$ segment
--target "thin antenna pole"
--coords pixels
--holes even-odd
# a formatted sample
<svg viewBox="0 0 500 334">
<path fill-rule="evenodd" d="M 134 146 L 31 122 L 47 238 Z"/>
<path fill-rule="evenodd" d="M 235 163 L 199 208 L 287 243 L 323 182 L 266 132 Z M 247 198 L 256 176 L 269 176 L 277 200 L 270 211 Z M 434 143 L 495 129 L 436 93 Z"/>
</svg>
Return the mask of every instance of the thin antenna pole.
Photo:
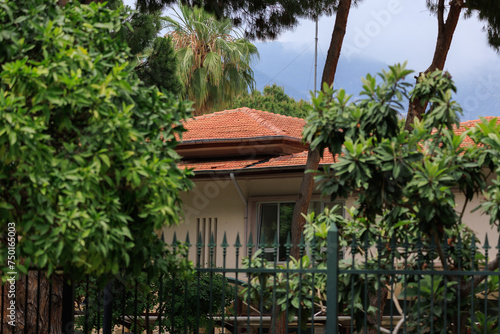
<svg viewBox="0 0 500 334">
<path fill-rule="evenodd" d="M 315 56 L 314 75 L 314 93 L 316 97 L 317 91 L 317 60 L 318 42 L 318 18 L 316 15 L 315 22 Z"/>
</svg>

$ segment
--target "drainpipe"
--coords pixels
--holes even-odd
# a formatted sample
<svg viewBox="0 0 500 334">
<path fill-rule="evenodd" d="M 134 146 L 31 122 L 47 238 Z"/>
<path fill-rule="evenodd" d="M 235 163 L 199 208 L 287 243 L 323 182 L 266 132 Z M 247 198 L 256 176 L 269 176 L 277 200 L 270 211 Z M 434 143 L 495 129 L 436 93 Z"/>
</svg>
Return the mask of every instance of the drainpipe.
<svg viewBox="0 0 500 334">
<path fill-rule="evenodd" d="M 248 233 L 248 202 L 239 185 L 236 180 L 233 172 L 230 172 L 230 177 L 242 201 L 245 207 L 244 222 L 244 245 L 247 241 Z M 245 256 L 249 255 L 248 254 L 248 248 L 244 246 L 245 250 Z"/>
</svg>

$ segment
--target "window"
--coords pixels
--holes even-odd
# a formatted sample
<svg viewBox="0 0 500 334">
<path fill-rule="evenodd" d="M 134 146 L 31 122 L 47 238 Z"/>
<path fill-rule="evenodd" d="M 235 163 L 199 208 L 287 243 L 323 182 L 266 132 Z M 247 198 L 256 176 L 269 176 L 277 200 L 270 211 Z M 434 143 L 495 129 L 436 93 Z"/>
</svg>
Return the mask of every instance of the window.
<svg viewBox="0 0 500 334">
<path fill-rule="evenodd" d="M 278 261 L 286 261 L 286 244 L 288 236 L 291 232 L 291 228 L 293 213 L 295 202 L 274 202 L 272 203 L 260 203 L 259 206 L 258 222 L 259 230 L 259 244 L 264 245 L 265 258 L 271 261 L 273 260 L 274 245 L 277 237 L 279 242 L 278 255 Z M 326 206 L 330 208 L 337 204 L 343 204 L 339 202 L 328 203 L 317 201 L 311 201 L 309 211 L 322 212 Z M 343 207 L 339 213 L 343 216 Z"/>
</svg>

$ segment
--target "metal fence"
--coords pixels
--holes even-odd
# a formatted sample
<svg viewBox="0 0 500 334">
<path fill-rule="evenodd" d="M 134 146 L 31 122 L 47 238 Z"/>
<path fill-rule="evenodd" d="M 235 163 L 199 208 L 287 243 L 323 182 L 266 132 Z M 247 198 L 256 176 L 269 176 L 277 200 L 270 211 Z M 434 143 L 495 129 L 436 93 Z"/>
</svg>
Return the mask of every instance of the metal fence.
<svg viewBox="0 0 500 334">
<path fill-rule="evenodd" d="M 500 301 L 498 294 L 499 278 L 498 266 L 500 242 L 493 257 L 488 239 L 481 245 L 473 238 L 465 240 L 460 236 L 444 237 L 445 242 L 439 245 L 420 236 L 400 243 L 396 238 L 368 235 L 363 240 L 351 239 L 348 243 L 340 237 L 337 228 L 332 225 L 324 242 L 315 238 L 309 243 L 302 241 L 298 248 L 300 255 L 296 260 L 288 257 L 292 247 L 289 241 L 284 245 L 255 245 L 251 238 L 243 245 L 238 238 L 230 245 L 225 235 L 221 244 L 199 238 L 194 245 L 174 241 L 172 245 L 183 256 L 189 256 L 196 267 L 194 274 L 186 276 L 174 272 L 153 281 L 146 273 L 132 278 L 125 274 L 105 283 L 90 277 L 69 287 L 62 282 L 47 281 L 39 271 L 34 271 L 18 281 L 17 296 L 17 326 L 9 326 L 6 321 L 9 313 L 5 285 L 2 290 L 2 333 L 304 333 L 499 333 Z M 280 262 L 280 251 L 284 251 L 288 261 Z M 201 259 L 205 248 L 207 262 Z"/>
</svg>

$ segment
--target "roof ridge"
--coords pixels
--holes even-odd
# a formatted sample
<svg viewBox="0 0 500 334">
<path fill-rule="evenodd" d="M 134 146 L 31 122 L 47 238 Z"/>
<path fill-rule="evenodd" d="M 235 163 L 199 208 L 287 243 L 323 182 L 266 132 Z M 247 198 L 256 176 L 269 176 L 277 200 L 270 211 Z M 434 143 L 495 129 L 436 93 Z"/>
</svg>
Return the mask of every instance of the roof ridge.
<svg viewBox="0 0 500 334">
<path fill-rule="evenodd" d="M 260 110 L 247 107 L 238 107 L 240 108 L 221 110 L 223 111 L 218 111 L 201 115 L 192 117 L 192 119 L 197 119 L 220 114 L 236 112 L 240 111 L 245 112 L 249 112 L 264 113 L 273 116 L 284 118 L 292 119 L 302 121 L 306 121 L 304 120 L 306 119 L 293 116 L 286 115 L 274 113 L 269 111 Z"/>
<path fill-rule="evenodd" d="M 277 117 L 286 118 L 303 121 L 305 121 L 305 119 L 303 118 L 281 114 L 274 113 L 269 111 L 253 109 L 254 108 L 243 107 L 238 109 L 246 109 L 249 111 L 251 111 L 259 113 L 264 113 L 273 116 Z"/>
<path fill-rule="evenodd" d="M 248 109 L 243 111 L 246 113 L 259 124 L 269 129 L 275 133 L 277 135 L 281 135 L 285 136 L 287 134 L 283 130 L 279 128 L 267 120 L 261 117 L 257 111 L 253 109 L 247 108 L 245 109 Z"/>
<path fill-rule="evenodd" d="M 202 118 L 213 117 L 214 115 L 218 115 L 230 112 L 238 111 L 237 110 L 241 108 L 239 108 L 237 109 L 225 110 L 209 113 L 201 115 L 191 117 L 190 119 L 197 120 Z"/>
</svg>

